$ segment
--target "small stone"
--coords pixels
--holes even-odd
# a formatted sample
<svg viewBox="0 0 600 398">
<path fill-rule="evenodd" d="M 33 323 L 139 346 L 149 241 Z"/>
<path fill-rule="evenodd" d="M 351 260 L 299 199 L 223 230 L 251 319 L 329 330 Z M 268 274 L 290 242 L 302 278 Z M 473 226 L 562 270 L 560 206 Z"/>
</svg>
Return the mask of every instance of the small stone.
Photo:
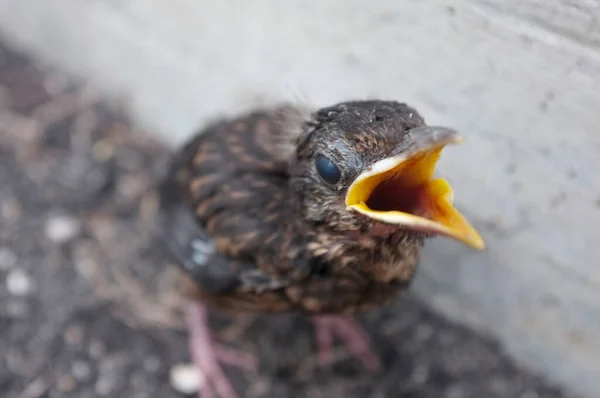
<svg viewBox="0 0 600 398">
<path fill-rule="evenodd" d="M 21 205 L 16 201 L 8 201 L 2 205 L 2 217 L 7 220 L 14 221 L 20 218 L 22 209 Z"/>
<path fill-rule="evenodd" d="M 26 272 L 21 269 L 17 268 L 9 271 L 9 272 L 6 278 L 6 285 L 8 290 L 10 294 L 17 296 L 25 296 L 29 294 L 32 290 L 32 283 L 30 278 Z"/>
<path fill-rule="evenodd" d="M 67 328 L 64 333 L 64 340 L 70 345 L 75 346 L 81 344 L 84 338 L 84 332 L 81 326 L 76 325 L 72 325 Z"/>
<path fill-rule="evenodd" d="M 9 248 L 5 247 L 0 247 L 0 270 L 4 270 L 4 271 L 8 270 L 16 265 L 17 261 L 17 257 Z"/>
<path fill-rule="evenodd" d="M 98 396 L 106 396 L 111 394 L 114 388 L 114 383 L 112 379 L 107 377 L 100 377 L 97 381 L 95 385 L 95 390 Z"/>
<path fill-rule="evenodd" d="M 118 187 L 119 193 L 123 195 L 126 199 L 133 199 L 138 196 L 142 194 L 146 188 L 146 184 L 142 177 L 138 175 L 127 175 L 121 179 Z"/>
<path fill-rule="evenodd" d="M 173 389 L 182 394 L 192 394 L 198 391 L 205 381 L 201 376 L 201 374 L 193 364 L 177 364 L 172 367 L 170 373 L 170 383 Z"/>
<path fill-rule="evenodd" d="M 115 151 L 114 147 L 110 144 L 104 141 L 100 140 L 94 143 L 92 147 L 92 155 L 95 160 L 100 162 L 104 162 L 114 157 Z"/>
<path fill-rule="evenodd" d="M 82 360 L 78 360 L 72 363 L 71 372 L 74 378 L 79 381 L 86 381 L 90 376 L 92 372 L 90 366 L 86 361 Z"/>
<path fill-rule="evenodd" d="M 28 385 L 24 392 L 20 396 L 35 397 L 40 397 L 45 395 L 48 391 L 49 385 L 48 381 L 43 378 L 36 378 L 32 383 Z"/>
<path fill-rule="evenodd" d="M 59 391 L 64 392 L 72 392 L 76 387 L 76 382 L 74 378 L 72 376 L 68 375 L 64 375 L 57 380 L 57 387 Z"/>
<path fill-rule="evenodd" d="M 80 229 L 80 223 L 76 218 L 66 215 L 62 215 L 60 216 L 54 216 L 47 220 L 45 227 L 45 233 L 51 240 L 57 243 L 64 243 L 74 238 Z"/>
<path fill-rule="evenodd" d="M 250 388 L 249 395 L 252 396 L 265 396 L 269 392 L 270 388 L 270 383 L 264 378 L 259 378 L 254 380 Z M 315 389 L 311 391 L 309 390 L 308 396 L 312 397 L 313 396 L 319 397 L 321 396 L 320 392 L 315 391 L 316 389 L 314 386 Z"/>
</svg>

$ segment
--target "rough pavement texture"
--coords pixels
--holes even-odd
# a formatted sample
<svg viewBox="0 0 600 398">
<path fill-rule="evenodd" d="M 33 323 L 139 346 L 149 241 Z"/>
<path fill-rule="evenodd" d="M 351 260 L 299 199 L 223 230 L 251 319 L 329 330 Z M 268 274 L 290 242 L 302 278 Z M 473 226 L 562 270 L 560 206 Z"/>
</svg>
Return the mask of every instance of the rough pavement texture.
<svg viewBox="0 0 600 398">
<path fill-rule="evenodd" d="M 188 361 L 185 331 L 180 326 L 179 301 L 165 293 L 169 291 L 169 277 L 156 272 L 164 265 L 159 247 L 153 244 L 147 231 L 156 205 L 152 187 L 167 156 L 168 151 L 101 104 L 93 93 L 71 84 L 59 72 L 41 71 L 25 58 L 0 47 L 0 353 L 0 396 L 5 397 L 179 397 L 169 384 L 169 371 L 174 364 Z M 330 371 L 315 368 L 312 329 L 305 319 L 288 315 L 230 320 L 215 315 L 214 322 L 219 338 L 259 356 L 261 366 L 257 375 L 227 369 L 238 391 L 246 397 L 327 397 L 536 398 L 569 397 L 543 380 L 519 370 L 494 343 L 434 315 L 410 295 L 406 295 L 392 307 L 368 315 L 364 321 L 387 369 L 381 375 L 371 376 L 341 351 L 339 363 Z"/>
</svg>

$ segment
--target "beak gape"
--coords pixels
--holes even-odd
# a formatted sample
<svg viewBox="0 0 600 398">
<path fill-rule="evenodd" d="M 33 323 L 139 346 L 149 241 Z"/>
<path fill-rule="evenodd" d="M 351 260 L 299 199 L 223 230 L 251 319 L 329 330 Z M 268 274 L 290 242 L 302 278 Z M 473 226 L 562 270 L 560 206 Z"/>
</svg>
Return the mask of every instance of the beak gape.
<svg viewBox="0 0 600 398">
<path fill-rule="evenodd" d="M 346 205 L 348 209 L 385 223 L 399 225 L 417 231 L 442 235 L 452 238 L 480 250 L 484 249 L 485 244 L 481 236 L 459 211 L 453 205 L 453 192 L 449 183 L 444 179 L 433 177 L 436 165 L 445 146 L 462 142 L 462 137 L 452 130 L 442 127 L 433 127 L 426 126 L 413 129 L 409 133 L 414 142 L 413 146 L 402 154 L 378 161 L 356 178 L 346 194 Z"/>
</svg>

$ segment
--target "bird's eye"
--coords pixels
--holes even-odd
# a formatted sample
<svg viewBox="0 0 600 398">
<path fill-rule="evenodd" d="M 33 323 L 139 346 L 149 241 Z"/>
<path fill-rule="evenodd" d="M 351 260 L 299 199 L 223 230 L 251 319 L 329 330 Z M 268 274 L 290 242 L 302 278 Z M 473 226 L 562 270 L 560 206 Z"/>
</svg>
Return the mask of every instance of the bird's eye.
<svg viewBox="0 0 600 398">
<path fill-rule="evenodd" d="M 315 162 L 316 168 L 319 174 L 324 181 L 329 184 L 333 185 L 337 183 L 341 178 L 341 173 L 339 169 L 331 160 L 326 157 L 322 155 L 317 155 Z"/>
</svg>

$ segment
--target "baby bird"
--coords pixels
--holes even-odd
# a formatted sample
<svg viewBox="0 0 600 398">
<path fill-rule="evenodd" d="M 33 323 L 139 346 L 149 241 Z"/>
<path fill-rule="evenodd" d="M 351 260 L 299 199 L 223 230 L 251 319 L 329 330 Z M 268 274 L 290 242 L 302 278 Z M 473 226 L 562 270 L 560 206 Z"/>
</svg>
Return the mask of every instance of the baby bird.
<svg viewBox="0 0 600 398">
<path fill-rule="evenodd" d="M 380 365 L 363 332 L 351 319 L 354 314 L 381 306 L 392 300 L 411 282 L 416 270 L 420 250 L 426 239 L 438 236 L 450 237 L 477 249 L 484 249 L 484 240 L 453 205 L 452 189 L 446 180 L 434 177 L 435 166 L 445 146 L 461 142 L 460 134 L 449 128 L 429 126 L 413 107 L 396 101 L 365 100 L 345 102 L 317 110 L 282 105 L 215 122 L 190 139 L 176 154 L 161 188 L 161 233 L 169 251 L 185 276 L 184 293 L 189 297 L 188 320 L 192 358 L 207 380 L 203 392 L 233 398 L 238 396 L 222 371 L 219 361 L 247 368 L 256 366 L 254 358 L 214 344 L 207 323 L 205 305 L 231 313 L 249 313 L 298 312 L 310 317 L 314 323 L 319 357 L 324 365 L 331 361 L 332 338 L 336 334 L 368 369 L 375 371 Z"/>
</svg>

